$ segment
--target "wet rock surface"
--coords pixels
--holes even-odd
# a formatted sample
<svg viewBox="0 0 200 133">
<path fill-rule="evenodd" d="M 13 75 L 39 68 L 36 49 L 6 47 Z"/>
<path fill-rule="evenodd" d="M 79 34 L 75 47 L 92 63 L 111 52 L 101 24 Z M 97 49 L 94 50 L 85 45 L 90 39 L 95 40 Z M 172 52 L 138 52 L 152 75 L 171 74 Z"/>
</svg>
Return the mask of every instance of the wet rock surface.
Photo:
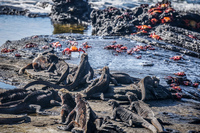
<svg viewBox="0 0 200 133">
<path fill-rule="evenodd" d="M 160 47 L 152 46 L 153 50 L 142 50 L 135 52 L 131 55 L 127 55 L 126 51 L 118 53 L 114 49 L 108 50 L 103 48 L 114 43 L 112 42 L 114 41 L 125 46 L 129 49 L 138 46 L 145 46 L 146 44 L 137 42 L 130 39 L 119 37 L 104 37 L 86 36 L 78 34 L 57 34 L 59 35 L 45 36 L 33 36 L 14 41 L 8 41 L 0 47 L 1 50 L 6 48 L 8 52 L 2 53 L 0 57 L 2 61 L 0 64 L 1 76 L 1 80 L 8 83 L 20 87 L 31 81 L 35 81 L 35 78 L 29 77 L 26 74 L 22 75 L 18 75 L 19 69 L 32 61 L 39 53 L 43 53 L 46 51 L 53 51 L 60 59 L 64 59 L 68 63 L 78 65 L 80 59 L 78 53 L 72 51 L 71 58 L 67 55 L 62 55 L 62 51 L 67 47 L 70 48 L 71 44 L 70 41 L 74 41 L 78 43 L 77 47 L 83 48 L 88 54 L 91 66 L 95 71 L 95 78 L 99 76 L 99 69 L 101 69 L 107 65 L 110 69 L 111 73 L 116 72 L 124 72 L 129 74 L 130 76 L 141 79 L 148 75 L 155 76 L 160 78 L 160 84 L 167 87 L 170 90 L 165 78 L 168 76 L 176 77 L 173 74 L 180 71 L 184 71 L 189 79 L 193 82 L 198 82 L 199 72 L 199 59 L 179 53 L 159 48 Z M 181 85 L 183 97 L 186 96 L 179 101 L 167 100 L 146 101 L 150 106 L 154 113 L 156 118 L 158 118 L 162 121 L 162 125 L 166 128 L 173 129 L 181 132 L 185 132 L 191 130 L 199 131 L 199 99 L 200 96 L 198 87 L 187 86 Z M 9 129 L 7 124 L 1 126 L 2 132 L 14 131 L 37 132 L 41 131 L 44 132 L 61 132 L 56 127 L 60 125 L 55 122 L 60 120 L 60 116 L 38 116 L 30 115 L 31 121 L 30 123 L 24 123 L 17 125 L 10 125 Z M 128 107 L 129 103 L 127 97 L 125 97 L 126 92 L 130 91 L 134 93 L 140 93 L 134 84 L 127 85 L 123 84 L 119 86 L 110 85 L 109 92 L 104 94 L 104 100 L 111 98 L 118 100 L 122 107 Z M 98 116 L 112 116 L 111 107 L 108 106 L 107 101 L 88 99 L 89 104 Z M 119 121 L 115 121 L 111 120 L 111 122 L 123 129 L 124 131 L 129 133 L 134 132 L 151 132 L 145 128 L 129 127 L 125 124 Z M 176 55 L 180 55 L 185 59 L 177 60 L 169 59 Z M 92 47 L 85 50 L 82 44 L 86 41 L 88 45 Z M 57 41 L 63 47 L 54 47 Z M 48 109 L 51 111 L 57 111 L 61 108 L 56 108 Z M 32 89 L 36 88 L 39 89 L 44 86 L 33 86 Z M 70 93 L 82 92 L 84 88 Z M 136 56 L 141 56 L 141 59 L 137 59 Z M 49 81 L 53 79 L 53 77 L 49 77 Z M 43 46 L 48 46 L 46 50 Z M 155 64 L 153 65 L 143 65 L 145 64 Z M 22 55 L 17 57 L 16 54 Z M 2 113 L 1 117 L 5 117 Z M 10 50 L 14 48 L 14 51 Z M 70 66 L 74 68 L 74 65 Z"/>
<path fill-rule="evenodd" d="M 197 14 L 186 12 L 179 12 L 172 8 L 174 6 L 167 3 L 168 4 L 158 3 L 157 5 L 153 6 L 143 4 L 137 7 L 130 9 L 126 9 L 111 7 L 109 7 L 103 10 L 93 10 L 91 14 L 91 19 L 93 27 L 93 34 L 100 36 L 126 36 L 135 40 L 149 44 L 152 44 L 149 40 L 148 38 L 152 38 L 156 40 L 153 44 L 158 44 L 157 46 L 164 47 L 168 49 L 194 56 L 199 58 L 199 39 L 200 33 L 199 35 L 200 29 L 199 25 L 200 23 L 200 16 Z M 168 47 L 161 43 L 165 43 L 172 44 L 198 53 L 194 53 L 186 50 L 181 50 L 168 45 Z M 130 37 L 131 34 L 134 37 Z M 140 36 L 139 38 L 136 36 Z"/>
</svg>

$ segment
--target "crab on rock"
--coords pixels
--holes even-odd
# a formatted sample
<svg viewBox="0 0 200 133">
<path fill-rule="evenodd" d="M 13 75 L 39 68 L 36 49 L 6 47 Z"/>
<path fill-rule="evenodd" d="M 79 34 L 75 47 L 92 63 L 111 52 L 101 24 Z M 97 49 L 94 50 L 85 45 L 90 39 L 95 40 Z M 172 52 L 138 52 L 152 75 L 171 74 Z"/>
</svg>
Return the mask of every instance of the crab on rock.
<svg viewBox="0 0 200 133">
<path fill-rule="evenodd" d="M 65 48 L 62 52 L 63 56 L 64 55 L 67 53 L 69 55 L 71 55 L 71 52 L 79 52 L 79 56 L 81 51 L 84 53 L 86 52 L 81 48 L 77 48 L 76 46 L 72 46 L 69 48 Z"/>
<path fill-rule="evenodd" d="M 157 36 L 154 32 L 152 35 L 151 33 L 149 37 L 153 38 L 157 40 L 162 40 L 162 39 L 158 34 Z"/>
</svg>

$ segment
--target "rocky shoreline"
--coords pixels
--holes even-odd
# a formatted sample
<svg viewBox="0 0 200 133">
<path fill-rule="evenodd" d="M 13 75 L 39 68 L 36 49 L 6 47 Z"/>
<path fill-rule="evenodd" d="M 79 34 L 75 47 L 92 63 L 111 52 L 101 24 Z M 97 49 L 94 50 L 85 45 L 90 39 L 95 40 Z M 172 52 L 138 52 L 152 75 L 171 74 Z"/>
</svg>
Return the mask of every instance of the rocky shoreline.
<svg viewBox="0 0 200 133">
<path fill-rule="evenodd" d="M 54 23 L 77 22 L 82 21 L 87 22 L 91 19 L 94 30 L 94 36 L 87 36 L 79 34 L 64 34 L 31 36 L 14 41 L 7 41 L 0 47 L 1 51 L 0 58 L 0 80 L 6 83 L 19 87 L 12 95 L 11 102 L 3 102 L 7 94 L 11 96 L 11 92 L 1 89 L 0 120 L 6 118 L 10 118 L 17 123 L 0 125 L 1 132 L 61 132 L 63 115 L 63 110 L 68 110 L 71 105 L 63 102 L 64 97 L 63 93 L 74 98 L 77 103 L 77 93 L 81 93 L 87 108 L 84 113 L 76 109 L 76 113 L 81 113 L 75 117 L 82 120 L 79 116 L 87 114 L 86 125 L 94 124 L 92 120 L 95 115 L 95 124 L 96 128 L 95 132 L 122 132 L 133 133 L 152 132 L 145 126 L 131 123 L 128 118 L 128 122 L 112 119 L 113 112 L 112 108 L 108 104 L 110 99 L 115 99 L 123 109 L 130 108 L 131 97 L 137 95 L 138 99 L 132 102 L 145 102 L 148 109 L 142 108 L 142 110 L 153 115 L 164 128 L 165 132 L 180 133 L 196 133 L 200 132 L 199 124 L 200 118 L 199 106 L 200 100 L 199 78 L 200 74 L 200 63 L 199 59 L 200 39 L 199 27 L 200 21 L 200 16 L 196 14 L 178 12 L 173 9 L 169 3 L 165 1 L 154 6 L 142 5 L 133 9 L 122 9 L 113 7 L 109 7 L 103 10 L 98 9 L 92 10 L 90 6 L 87 2 L 75 0 L 73 2 L 60 0 L 55 0 L 50 17 Z M 1 14 L 26 15 L 30 17 L 37 17 L 37 15 L 31 14 L 20 8 L 13 9 L 12 7 L 0 7 Z M 60 96 L 59 102 L 59 106 L 46 106 L 52 103 L 47 100 L 39 101 L 53 93 Z M 133 112 L 144 122 L 151 123 L 152 121 L 136 107 L 137 111 Z M 19 114 L 28 114 L 28 116 L 8 115 L 3 113 L 13 112 L 13 107 L 16 107 Z M 81 128 L 82 132 L 90 132 L 91 127 Z M 71 131 L 80 132 L 80 128 L 72 128 L 65 132 Z M 122 77 L 113 76 L 116 73 L 125 73 Z M 13 100 L 14 95 L 20 95 L 19 100 Z M 46 68 L 45 63 L 51 63 L 50 67 Z M 70 76 L 79 81 L 70 81 Z M 20 105 L 24 105 L 25 110 L 20 110 Z M 121 82 L 125 79 L 125 81 L 132 80 L 128 83 Z M 84 124 L 74 119 L 75 123 Z M 40 109 L 46 101 L 45 108 Z M 41 82 L 47 83 L 40 86 Z M 3 110 L 8 107 L 8 112 Z M 57 100 L 54 96 L 51 100 Z M 35 98 L 35 101 L 26 99 L 30 99 Z M 165 21 L 164 17 L 169 17 Z M 54 56 L 56 61 L 52 61 Z M 39 63 L 37 59 L 42 59 Z"/>
</svg>

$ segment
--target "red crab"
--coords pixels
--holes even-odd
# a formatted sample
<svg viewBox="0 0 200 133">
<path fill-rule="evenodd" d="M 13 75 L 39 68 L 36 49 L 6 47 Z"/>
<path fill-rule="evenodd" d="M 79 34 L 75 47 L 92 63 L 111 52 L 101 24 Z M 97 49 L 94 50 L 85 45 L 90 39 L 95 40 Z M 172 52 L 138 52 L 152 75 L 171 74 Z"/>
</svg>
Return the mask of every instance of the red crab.
<svg viewBox="0 0 200 133">
<path fill-rule="evenodd" d="M 87 49 L 92 47 L 93 46 L 89 46 L 87 42 L 85 42 L 81 45 L 83 45 L 83 48 Z"/>
<path fill-rule="evenodd" d="M 170 7 L 166 9 L 165 12 L 166 13 L 172 12 L 176 10 Z"/>
<path fill-rule="evenodd" d="M 173 86 L 172 88 L 179 91 L 180 93 L 182 90 L 180 86 L 179 86 Z"/>
<path fill-rule="evenodd" d="M 0 51 L 3 53 L 7 53 L 12 52 L 16 49 L 10 49 L 4 48 Z"/>
<path fill-rule="evenodd" d="M 103 48 L 105 49 L 115 49 L 115 45 L 109 45 L 105 47 Z"/>
<path fill-rule="evenodd" d="M 116 41 L 113 41 L 111 42 L 113 45 L 117 43 Z"/>
<path fill-rule="evenodd" d="M 198 38 L 192 35 L 188 35 L 188 37 L 195 39 L 199 39 Z"/>
<path fill-rule="evenodd" d="M 132 47 L 131 49 L 127 51 L 127 54 L 131 55 L 131 54 L 135 53 L 134 52 Z"/>
<path fill-rule="evenodd" d="M 180 85 L 177 83 L 171 83 L 170 86 L 172 87 Z M 174 79 L 171 81 L 174 82 Z"/>
<path fill-rule="evenodd" d="M 136 56 L 136 59 L 141 59 L 142 58 L 141 54 L 140 56 Z"/>
<path fill-rule="evenodd" d="M 21 57 L 21 55 L 19 54 L 15 54 L 15 57 Z"/>
<path fill-rule="evenodd" d="M 148 13 L 150 13 L 157 10 L 161 10 L 161 8 L 155 7 L 156 8 L 152 8 L 148 10 Z"/>
<path fill-rule="evenodd" d="M 78 42 L 74 41 L 67 41 L 72 45 L 77 46 L 78 44 Z"/>
<path fill-rule="evenodd" d="M 199 84 L 200 83 L 193 83 L 192 86 L 197 88 Z"/>
<path fill-rule="evenodd" d="M 142 31 L 139 31 L 135 33 L 131 33 L 131 35 L 139 34 L 143 34 L 144 32 L 144 34 L 148 33 L 148 32 L 144 30 L 140 30 Z"/>
<path fill-rule="evenodd" d="M 169 23 L 173 21 L 171 17 L 163 17 L 165 18 L 161 19 L 161 23 Z"/>
<path fill-rule="evenodd" d="M 174 73 L 174 75 L 181 76 L 185 76 L 186 75 L 185 72 L 176 72 L 178 73 Z"/>
<path fill-rule="evenodd" d="M 37 44 L 33 43 L 28 43 L 23 47 L 28 48 L 38 47 L 37 46 Z"/>
<path fill-rule="evenodd" d="M 42 45 L 42 49 L 49 49 L 49 46 L 48 45 L 44 45 L 43 47 Z"/>
<path fill-rule="evenodd" d="M 78 49 L 76 46 L 72 46 L 69 48 L 65 48 L 62 52 L 64 56 L 67 51 L 68 56 L 69 55 L 71 55 L 71 52 L 79 52 L 79 55 L 81 50 L 84 54 L 86 52 L 81 48 Z"/>
<path fill-rule="evenodd" d="M 36 35 L 31 38 L 33 39 L 38 38 L 38 36 Z"/>
<path fill-rule="evenodd" d="M 164 11 L 160 10 L 155 10 L 150 13 L 150 14 L 154 16 L 155 15 L 160 14 Z"/>
<path fill-rule="evenodd" d="M 176 98 L 180 100 L 182 97 L 183 96 L 179 93 L 174 94 L 176 95 Z"/>
<path fill-rule="evenodd" d="M 153 25 L 154 25 L 159 22 L 158 21 L 158 20 L 159 19 L 153 18 L 150 20 Z"/>
<path fill-rule="evenodd" d="M 172 59 L 176 61 L 178 60 L 185 59 L 181 56 L 176 56 L 169 58 Z"/>
<path fill-rule="evenodd" d="M 146 25 L 141 25 L 140 26 L 136 26 L 139 30 L 143 30 L 150 29 L 153 27 Z"/>
<path fill-rule="evenodd" d="M 157 36 L 154 32 L 152 35 L 151 33 L 149 37 L 159 40 L 163 40 L 162 39 L 158 34 Z"/>
<path fill-rule="evenodd" d="M 123 46 L 119 49 L 122 50 L 126 50 L 129 49 L 125 46 Z"/>
<path fill-rule="evenodd" d="M 57 47 L 55 48 L 61 47 L 62 47 L 62 46 L 59 41 L 58 42 L 54 42 L 52 43 L 52 47 Z"/>
<path fill-rule="evenodd" d="M 124 45 L 120 44 L 115 44 L 115 48 L 114 46 L 115 50 L 116 48 L 120 48 Z"/>
<path fill-rule="evenodd" d="M 183 85 L 188 86 L 190 86 L 192 84 L 191 81 L 183 81 Z"/>
</svg>

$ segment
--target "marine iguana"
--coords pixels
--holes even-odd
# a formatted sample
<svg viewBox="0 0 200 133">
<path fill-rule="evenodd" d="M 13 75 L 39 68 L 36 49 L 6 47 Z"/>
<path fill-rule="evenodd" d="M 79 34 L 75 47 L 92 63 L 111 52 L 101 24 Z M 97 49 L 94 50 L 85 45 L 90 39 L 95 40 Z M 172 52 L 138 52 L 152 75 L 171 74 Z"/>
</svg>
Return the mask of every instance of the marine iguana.
<svg viewBox="0 0 200 133">
<path fill-rule="evenodd" d="M 19 70 L 19 74 L 23 74 L 25 71 L 25 69 L 34 69 L 34 71 L 46 70 L 48 72 L 52 71 L 54 72 L 56 68 L 55 67 L 55 63 L 59 62 L 58 61 L 58 57 L 57 56 L 53 54 L 49 54 L 46 56 L 42 55 L 44 54 L 40 54 L 32 61 L 33 62 L 27 65 L 28 66 L 23 67 Z"/>
<path fill-rule="evenodd" d="M 29 91 L 22 89 L 14 89 L 11 91 L 9 90 L 3 93 L 3 94 L 4 95 L 0 94 L 1 95 L 3 96 L 0 96 L 0 107 L 3 103 L 4 104 L 8 102 L 10 102 L 17 101 L 23 99 L 29 94 L 32 92 L 31 90 Z"/>
<path fill-rule="evenodd" d="M 101 77 L 94 80 L 84 91 L 84 93 L 88 96 L 86 97 L 90 97 L 93 94 L 101 92 L 103 92 L 103 93 L 107 91 L 109 87 L 110 82 L 114 83 L 115 85 L 119 85 L 115 79 L 110 76 L 109 67 L 105 66 L 106 67 L 103 67 L 101 75 Z"/>
<path fill-rule="evenodd" d="M 12 124 L 17 123 L 23 121 L 30 121 L 30 117 L 29 117 L 26 115 L 24 116 L 12 118 L 7 118 L 9 117 L 5 118 L 0 118 L 0 124 Z"/>
<path fill-rule="evenodd" d="M 132 77 L 131 76 L 125 73 L 113 73 L 109 75 L 111 75 L 111 77 L 115 78 L 116 81 L 121 84 L 130 84 L 136 82 L 137 82 L 141 79 Z"/>
<path fill-rule="evenodd" d="M 34 112 L 43 113 L 40 111 L 42 107 L 43 108 L 44 108 L 52 106 L 52 104 L 55 105 L 61 105 L 57 103 L 53 100 L 59 100 L 57 92 L 53 90 L 51 90 L 46 92 L 42 91 L 36 91 L 26 96 L 23 100 L 16 104 L 8 106 L 2 107 L 0 107 L 0 113 L 8 114 L 12 114 L 29 113 L 36 113 Z"/>
<path fill-rule="evenodd" d="M 58 126 L 57 128 L 61 130 L 69 131 L 71 130 L 76 131 L 80 131 L 86 133 L 92 133 L 96 131 L 96 127 L 94 123 L 94 122 L 97 117 L 96 115 L 90 107 L 88 103 L 82 99 L 82 98 L 81 94 L 77 93 L 75 97 L 76 106 L 69 114 L 65 123 L 67 125 L 65 126 Z M 75 115 L 75 120 L 73 120 L 73 119 Z M 77 127 L 79 128 L 76 128 Z"/>
<path fill-rule="evenodd" d="M 154 77 L 147 76 L 141 80 L 140 81 L 138 84 L 139 87 L 141 91 L 142 95 L 142 96 L 141 100 L 143 101 L 147 100 L 162 99 L 172 98 L 172 97 L 169 91 L 164 87 L 160 85 L 159 84 L 159 79 L 155 77 Z"/>
<path fill-rule="evenodd" d="M 61 99 L 62 104 L 61 109 L 61 114 L 60 112 L 61 116 L 61 123 L 65 123 L 67 117 L 71 111 L 75 108 L 76 104 L 74 100 L 70 94 L 70 93 L 65 91 L 65 92 L 62 90 L 60 90 L 59 93 L 58 93 Z"/>
<path fill-rule="evenodd" d="M 64 88 L 70 90 L 74 89 L 79 86 L 79 85 L 84 84 L 88 82 L 93 78 L 94 72 L 88 61 L 88 55 L 87 53 L 83 53 L 81 56 L 81 60 L 79 66 L 74 70 L 76 70 L 73 74 L 69 74 L 67 77 L 67 82 L 70 81 L 71 81 L 71 83 L 67 85 L 63 86 L 60 86 L 56 84 L 51 83 L 46 81 L 35 81 L 28 83 L 25 87 L 24 85 L 24 89 L 25 89 L 33 85 L 39 84 L 46 85 L 50 87 L 52 87 L 58 89 Z"/>
<path fill-rule="evenodd" d="M 130 105 L 129 109 L 131 110 L 135 113 L 137 113 L 137 114 L 145 119 L 150 119 L 152 124 L 157 128 L 159 132 L 164 132 L 164 127 L 160 124 L 155 116 L 153 111 L 151 109 L 147 104 L 140 100 L 139 101 L 136 94 L 135 96 L 135 94 L 131 92 L 127 92 L 126 95 L 127 95 L 131 105 Z"/>
<path fill-rule="evenodd" d="M 150 130 L 154 133 L 157 133 L 157 131 L 155 127 L 140 116 L 125 108 L 121 107 L 120 106 L 115 100 L 110 100 L 109 99 L 108 104 L 111 106 L 113 110 L 113 116 L 110 118 L 114 120 L 117 118 L 118 118 L 122 121 L 128 123 L 131 127 L 134 123 L 135 126 L 142 126 Z"/>
</svg>

